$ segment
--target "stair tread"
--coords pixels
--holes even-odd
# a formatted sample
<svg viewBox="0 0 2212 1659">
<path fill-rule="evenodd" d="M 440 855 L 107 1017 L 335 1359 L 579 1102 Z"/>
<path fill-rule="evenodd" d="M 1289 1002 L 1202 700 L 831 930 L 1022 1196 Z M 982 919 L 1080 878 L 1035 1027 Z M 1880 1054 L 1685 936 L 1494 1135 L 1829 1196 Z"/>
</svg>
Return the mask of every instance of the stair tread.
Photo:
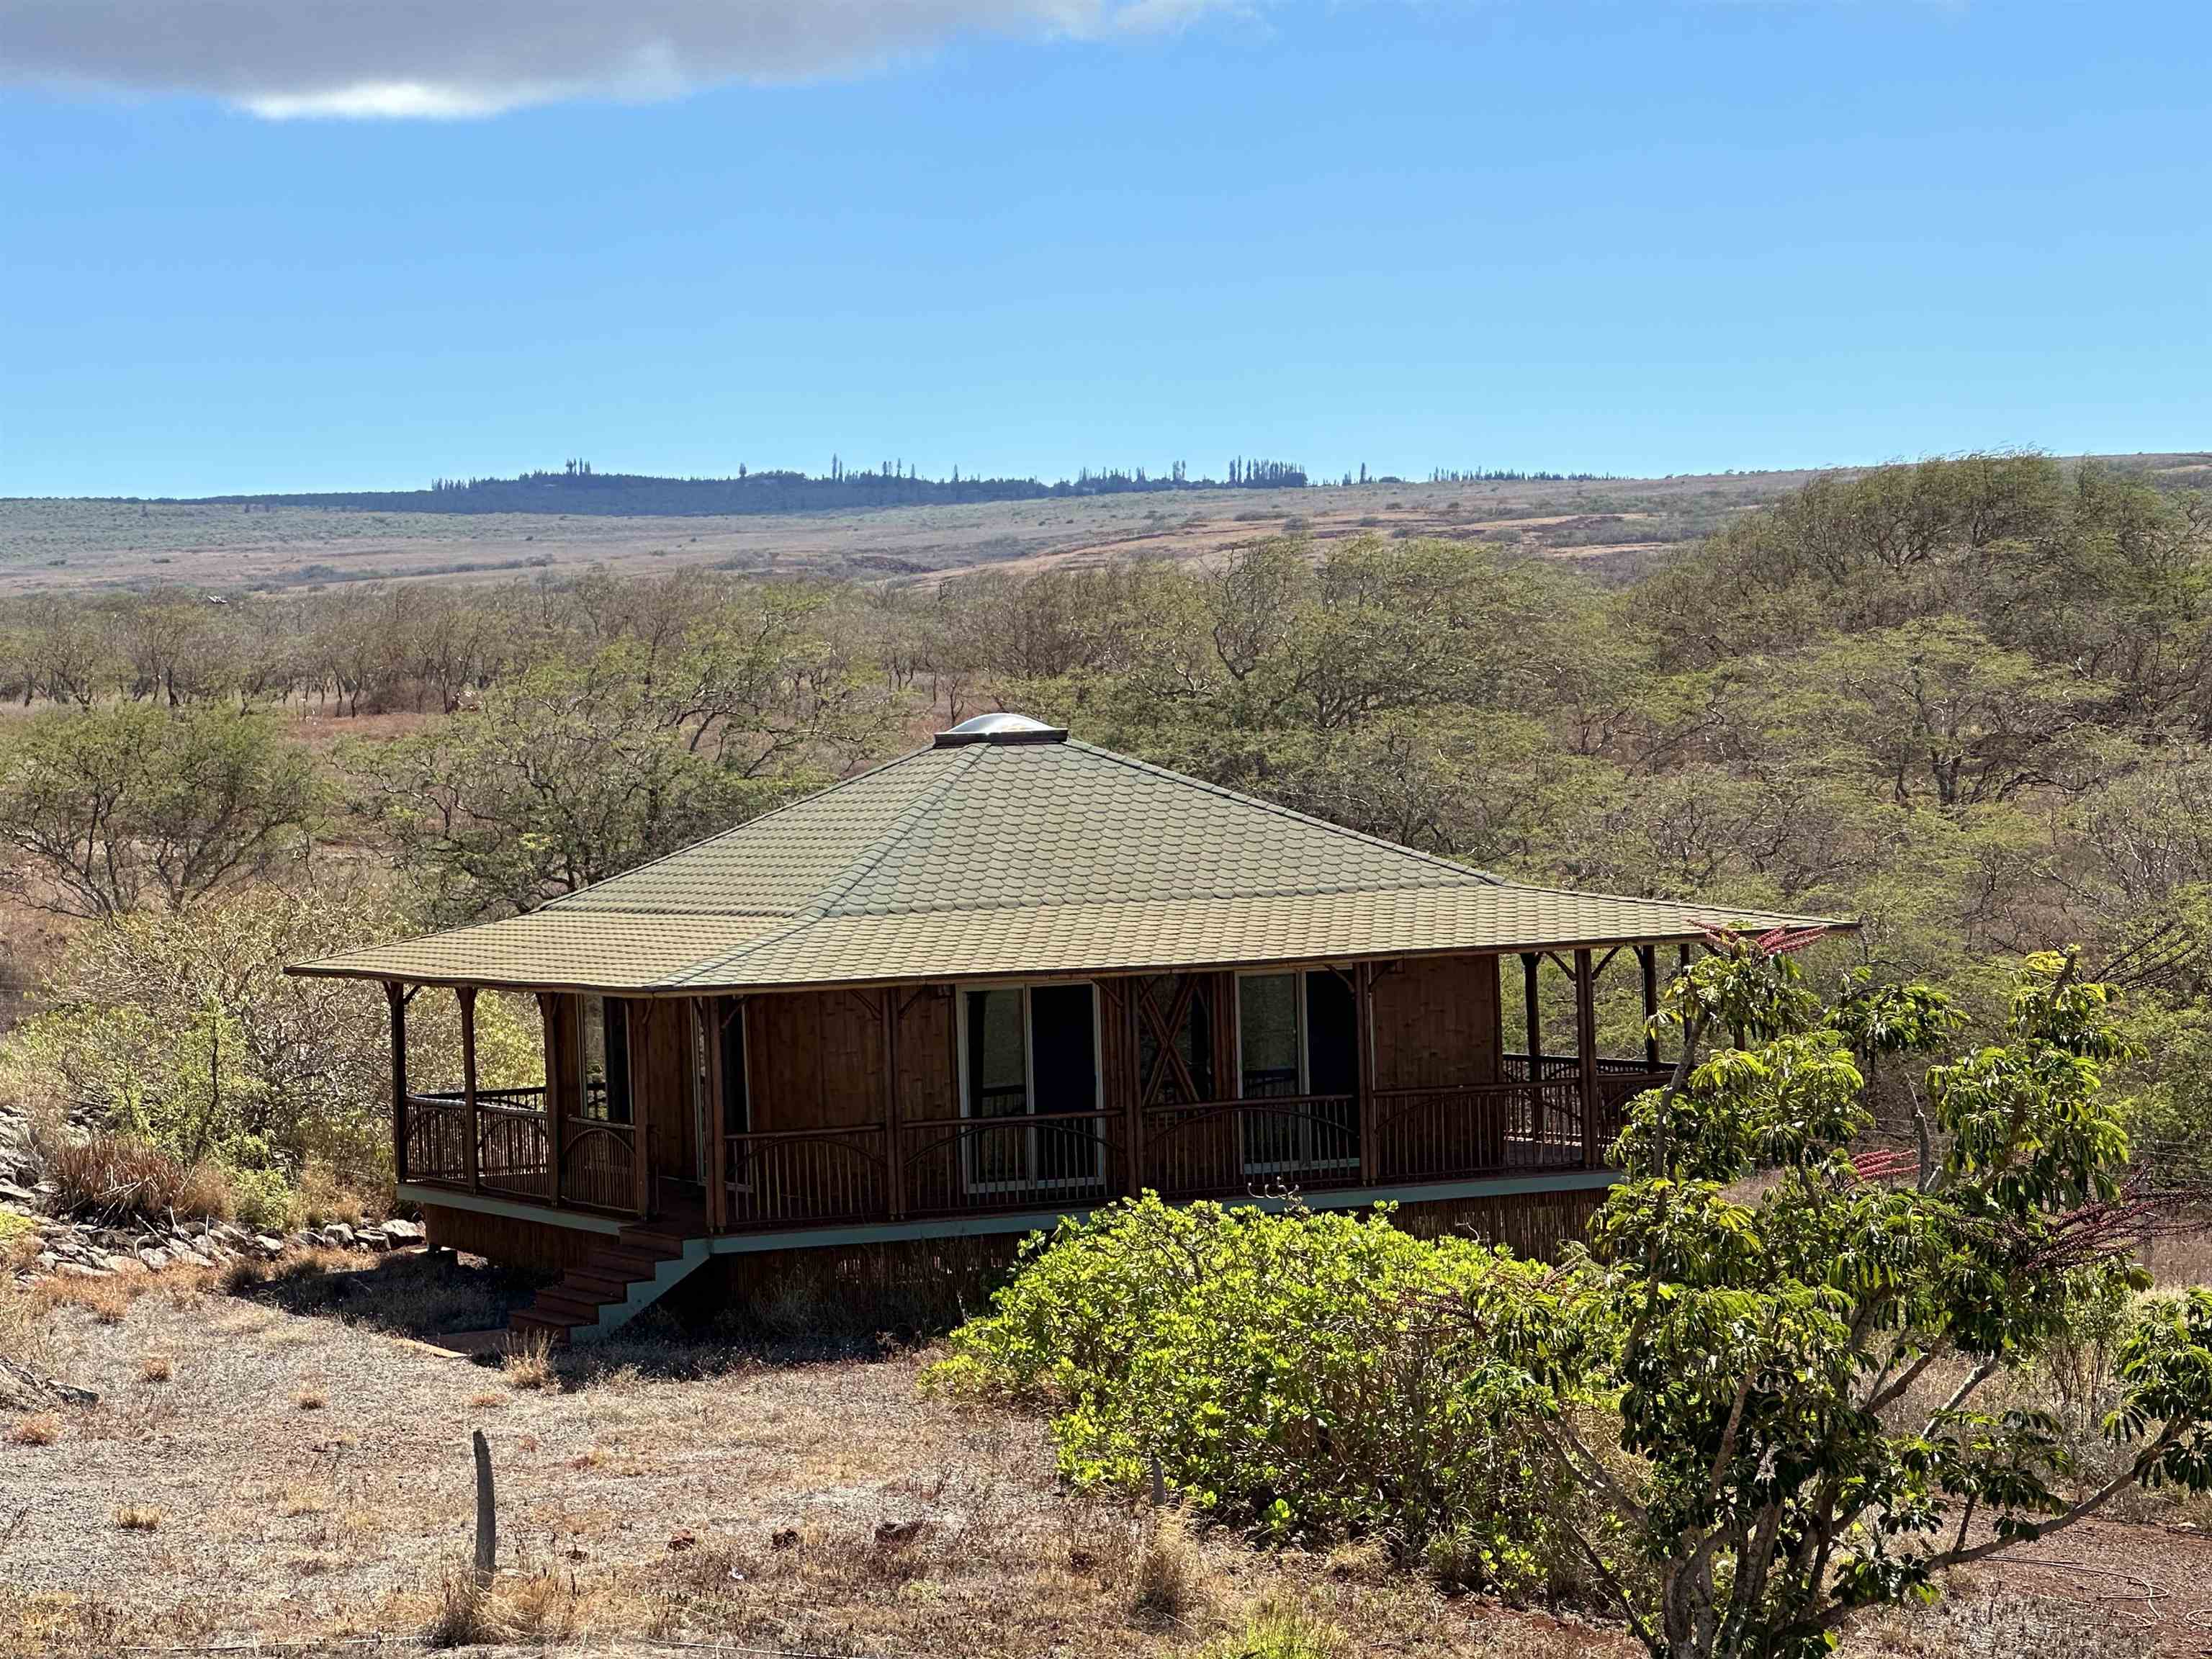
<svg viewBox="0 0 2212 1659">
<path fill-rule="evenodd" d="M 599 1252 L 589 1258 L 580 1271 L 634 1279 L 651 1278 L 661 1265 L 676 1258 L 669 1256 L 653 1256 L 641 1254 L 623 1255 Z"/>
<path fill-rule="evenodd" d="M 600 1310 L 608 1303 L 620 1298 L 596 1298 L 585 1295 L 549 1291 L 542 1293 L 527 1311 L 557 1316 L 573 1316 L 586 1322 L 595 1322 Z"/>
<path fill-rule="evenodd" d="M 568 1291 L 599 1294 L 602 1299 L 617 1299 L 627 1294 L 629 1286 L 650 1279 L 651 1274 L 635 1275 L 588 1270 L 572 1270 L 560 1283 L 559 1288 Z"/>
</svg>

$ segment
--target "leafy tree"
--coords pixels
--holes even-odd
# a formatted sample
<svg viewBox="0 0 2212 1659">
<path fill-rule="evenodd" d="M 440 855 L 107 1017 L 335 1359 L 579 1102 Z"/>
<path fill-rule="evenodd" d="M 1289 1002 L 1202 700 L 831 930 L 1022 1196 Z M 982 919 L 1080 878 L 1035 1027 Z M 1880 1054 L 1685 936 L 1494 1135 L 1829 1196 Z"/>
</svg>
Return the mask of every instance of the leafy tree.
<svg viewBox="0 0 2212 1659">
<path fill-rule="evenodd" d="M 665 704 L 647 693 L 630 646 L 614 646 L 580 665 L 547 661 L 493 689 L 480 706 L 410 738 L 346 751 L 373 811 L 393 836 L 400 863 L 428 879 L 437 914 L 452 920 L 528 909 L 758 813 L 793 787 L 790 777 L 754 778 L 694 749 L 684 731 L 671 722 Z"/>
<path fill-rule="evenodd" d="M 1904 1066 L 1948 1040 L 1957 1017 L 1940 994 L 1863 984 L 1823 1007 L 1786 953 L 1802 939 L 1731 937 L 1668 987 L 1658 1020 L 1680 1035 L 1684 1054 L 1668 1085 L 1638 1098 L 1614 1153 L 1625 1175 L 1597 1215 L 1589 1250 L 1547 1285 L 1500 1279 L 1465 1297 L 1467 1314 L 1547 1389 L 1540 1433 L 1559 1468 L 1608 1499 L 1622 1538 L 1579 1537 L 1613 1603 L 1654 1654 L 1668 1656 L 1818 1655 L 1856 1608 L 1931 1595 L 1938 1574 L 2074 1523 L 2131 1485 L 2212 1486 L 2212 1291 L 2146 1303 L 2118 1353 L 2122 1399 L 2104 1429 L 2126 1451 L 2117 1474 L 2084 1492 L 2069 1488 L 2069 1449 L 2047 1414 L 1978 1405 L 1990 1379 L 2058 1342 L 2076 1305 L 2142 1283 L 2124 1248 L 2133 1211 L 2118 1200 L 2127 1141 L 2100 1084 L 2121 1050 L 2106 986 L 2082 981 L 2069 956 L 2033 956 L 2018 975 L 2004 1040 L 1927 1071 L 1917 1089 L 1929 1126 L 1922 1156 L 1854 1164 L 1868 1066 Z M 1637 1469 L 1623 1474 L 1572 1415 L 1590 1402 L 1612 1403 Z M 1734 1195 L 1729 1185 L 1764 1167 L 1773 1179 L 1755 1200 Z"/>
<path fill-rule="evenodd" d="M 149 704 L 125 704 L 34 716 L 0 745 L 0 837 L 22 860 L 5 878 L 11 889 L 40 908 L 90 917 L 129 912 L 150 897 L 177 910 L 233 888 L 305 853 L 325 794 L 309 757 L 267 717 L 203 707 L 172 713 Z"/>
<path fill-rule="evenodd" d="M 40 980 L 44 1008 L 0 1040 L 0 1089 L 40 1115 L 88 1109 L 107 1130 L 159 1146 L 186 1164 L 214 1161 L 266 1203 L 280 1200 L 312 1159 L 361 1190 L 390 1180 L 390 1046 L 384 1000 L 349 981 L 286 976 L 287 963 L 410 932 L 412 921 L 387 898 L 357 883 L 342 886 L 253 887 L 180 912 L 149 911 L 100 921 L 78 932 Z M 484 1086 L 525 1085 L 543 1081 L 538 1013 L 526 1000 L 486 994 L 477 1000 L 477 1056 Z M 408 1019 L 410 1072 L 428 1087 L 457 1079 L 460 1050 L 458 1006 L 450 994 L 419 995 Z"/>
</svg>

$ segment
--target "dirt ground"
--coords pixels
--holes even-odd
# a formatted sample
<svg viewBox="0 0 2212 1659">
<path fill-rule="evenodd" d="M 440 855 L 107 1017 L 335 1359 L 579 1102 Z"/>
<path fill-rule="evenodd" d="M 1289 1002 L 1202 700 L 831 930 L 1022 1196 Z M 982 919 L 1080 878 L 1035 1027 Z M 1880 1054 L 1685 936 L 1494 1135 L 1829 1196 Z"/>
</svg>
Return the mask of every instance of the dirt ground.
<svg viewBox="0 0 2212 1659">
<path fill-rule="evenodd" d="M 1194 1546 L 1200 1589 L 1175 1618 L 1143 1618 L 1131 1610 L 1151 1513 L 1062 1492 L 1041 1424 L 924 1399 L 915 1356 L 773 1358 L 678 1343 L 635 1342 L 597 1352 L 552 1385 L 380 1328 L 380 1321 L 446 1325 L 495 1313 L 517 1293 L 459 1271 L 433 1278 L 420 1256 L 319 1262 L 288 1286 L 233 1296 L 216 1283 L 155 1275 L 126 1307 L 56 1309 L 46 1366 L 101 1396 L 97 1406 L 56 1411 L 0 1447 L 0 1653 L 25 1654 L 252 1642 L 325 1647 L 372 1635 L 404 1648 L 418 1641 L 469 1555 L 474 1531 L 471 1431 L 485 1431 L 497 1480 L 501 1587 L 525 1638 L 570 1643 L 708 1643 L 844 1656 L 1182 1654 L 1271 1595 L 1314 1601 L 1369 1650 L 1441 1656 L 1585 1653 L 1593 1632 L 1439 1595 L 1366 1559 L 1267 1558 L 1221 1536 Z M 307 1312 L 317 1285 L 343 1275 L 373 1288 Z"/>
<path fill-rule="evenodd" d="M 210 1275 L 174 1273 L 65 1286 L 43 1328 L 40 1368 L 100 1394 L 98 1404 L 16 1415 L 0 1449 L 0 1654 L 82 1654 L 258 1644 L 329 1652 L 363 1643 L 413 1650 L 463 1583 L 474 1529 L 471 1431 L 484 1430 L 496 1477 L 500 1526 L 497 1636 L 588 1651 L 657 1652 L 684 1645 L 823 1655 L 1187 1656 L 1268 1601 L 1312 1606 L 1347 1636 L 1349 1653 L 1535 1659 L 1632 1652 L 1622 1636 L 1437 1591 L 1362 1553 L 1267 1555 L 1219 1534 L 1188 1547 L 1188 1592 L 1168 1617 L 1139 1608 L 1138 1587 L 1156 1522 L 1150 1510 L 1061 1490 L 1041 1423 L 926 1398 L 913 1352 L 742 1351 L 658 1334 L 571 1358 L 550 1376 L 535 1357 L 471 1356 L 410 1334 L 494 1324 L 529 1288 L 462 1261 L 422 1255 L 305 1260 L 275 1283 L 229 1289 Z M 2157 1523 L 2094 1522 L 1960 1580 L 1936 1610 L 1881 1616 L 1850 1637 L 1848 1654 L 2093 1659 L 2212 1652 L 2212 1538 Z"/>
</svg>

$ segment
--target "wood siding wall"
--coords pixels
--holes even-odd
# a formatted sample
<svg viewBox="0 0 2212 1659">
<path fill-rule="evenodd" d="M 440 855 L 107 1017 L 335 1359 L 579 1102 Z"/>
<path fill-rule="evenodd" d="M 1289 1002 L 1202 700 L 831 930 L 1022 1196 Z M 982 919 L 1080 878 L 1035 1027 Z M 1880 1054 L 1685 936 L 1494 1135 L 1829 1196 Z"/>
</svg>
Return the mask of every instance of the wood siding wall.
<svg viewBox="0 0 2212 1659">
<path fill-rule="evenodd" d="M 1492 957 L 1410 959 L 1376 969 L 1372 993 L 1376 1088 L 1382 1091 L 1489 1085 L 1500 1081 L 1500 988 L 1498 958 Z"/>
<path fill-rule="evenodd" d="M 634 1121 L 642 1126 L 654 1173 L 659 1176 L 694 1181 L 700 1174 L 696 1153 L 696 1108 L 693 1100 L 691 1009 L 688 1000 L 636 1000 L 629 1002 L 629 1060 Z"/>
<path fill-rule="evenodd" d="M 932 986 L 866 991 L 840 989 L 757 994 L 744 1000 L 750 1127 L 757 1133 L 879 1125 L 884 1120 L 884 997 L 896 1012 L 896 1094 L 901 1121 L 940 1121 L 958 1116 L 956 989 Z M 1372 1001 L 1375 1086 L 1381 1091 L 1475 1085 L 1501 1079 L 1500 983 L 1496 957 L 1414 959 L 1377 967 Z M 665 1000 L 631 1002 L 633 1097 L 636 1118 L 646 1128 L 656 1172 L 689 1176 L 696 1170 L 689 1002 Z M 1099 1044 L 1105 1109 L 1120 1115 L 1130 1109 L 1138 1092 L 1135 978 L 1110 977 L 1099 980 Z M 579 998 L 549 997 L 548 1072 L 556 1097 L 573 1110 Z M 1234 972 L 1208 974 L 1218 1094 L 1235 1091 L 1237 1013 Z"/>
</svg>

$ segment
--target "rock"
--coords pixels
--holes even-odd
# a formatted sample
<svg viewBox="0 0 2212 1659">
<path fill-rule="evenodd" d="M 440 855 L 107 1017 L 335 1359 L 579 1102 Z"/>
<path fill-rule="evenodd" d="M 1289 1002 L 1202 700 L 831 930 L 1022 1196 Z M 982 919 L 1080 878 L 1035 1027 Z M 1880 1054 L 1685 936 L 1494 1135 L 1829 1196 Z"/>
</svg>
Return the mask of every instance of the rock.
<svg viewBox="0 0 2212 1659">
<path fill-rule="evenodd" d="M 382 1230 L 387 1240 L 394 1246 L 419 1243 L 425 1237 L 424 1231 L 420 1224 L 408 1220 L 395 1218 L 386 1220 L 382 1225 Z"/>
<path fill-rule="evenodd" d="M 878 1547 L 889 1549 L 903 1548 L 921 1537 L 929 1523 L 924 1519 L 916 1518 L 904 1521 L 884 1520 L 877 1525 L 873 1537 Z"/>
<path fill-rule="evenodd" d="M 389 1240 L 386 1232 L 380 1227 L 366 1227 L 355 1233 L 355 1243 L 358 1247 L 374 1251 L 382 1251 L 389 1247 Z"/>
<path fill-rule="evenodd" d="M 137 1260 L 150 1271 L 159 1271 L 170 1264 L 172 1259 L 168 1250 L 158 1247 L 141 1249 L 136 1252 Z"/>
<path fill-rule="evenodd" d="M 272 1258 L 282 1255 L 286 1248 L 283 1238 L 270 1234 L 263 1233 L 254 1237 L 253 1243 L 264 1255 Z"/>
</svg>

